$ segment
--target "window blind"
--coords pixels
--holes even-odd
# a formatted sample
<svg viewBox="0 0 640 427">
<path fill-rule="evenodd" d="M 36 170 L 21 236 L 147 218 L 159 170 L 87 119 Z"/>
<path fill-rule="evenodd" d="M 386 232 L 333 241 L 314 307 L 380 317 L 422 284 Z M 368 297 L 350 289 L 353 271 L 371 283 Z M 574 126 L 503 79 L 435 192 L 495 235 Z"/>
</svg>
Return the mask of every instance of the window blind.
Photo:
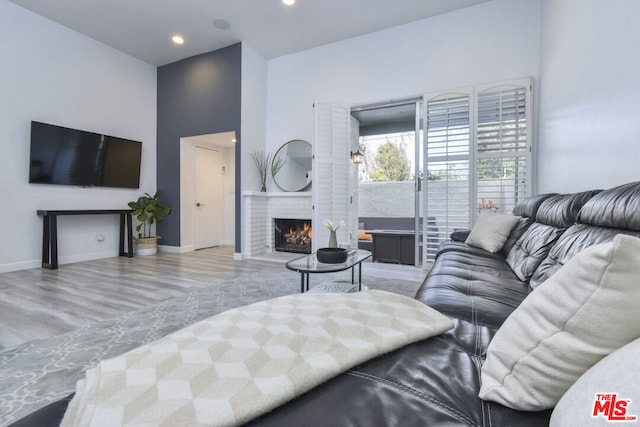
<svg viewBox="0 0 640 427">
<path fill-rule="evenodd" d="M 426 196 L 426 214 L 430 222 L 435 225 L 425 237 L 426 241 L 425 261 L 432 261 L 441 242 L 448 239 L 452 231 L 471 227 L 480 213 L 486 211 L 510 213 L 517 202 L 531 194 L 532 171 L 531 140 L 531 79 L 522 79 L 489 85 L 475 86 L 460 90 L 428 94 L 424 96 L 426 130 L 425 134 Z"/>
<path fill-rule="evenodd" d="M 529 99 L 530 83 L 529 79 L 495 86 L 479 87 L 477 91 L 476 168 L 476 204 L 478 213 L 487 210 L 510 213 L 517 202 L 530 195 L 530 163 L 531 151 L 529 117 Z"/>
<path fill-rule="evenodd" d="M 427 234 L 422 240 L 427 242 L 424 257 L 427 262 L 433 260 L 439 244 L 458 228 L 467 228 L 469 223 L 469 205 L 471 137 L 470 127 L 471 93 L 444 93 L 424 98 L 426 136 L 425 140 L 426 190 L 426 210 L 427 222 L 431 226 L 426 230 Z"/>
</svg>

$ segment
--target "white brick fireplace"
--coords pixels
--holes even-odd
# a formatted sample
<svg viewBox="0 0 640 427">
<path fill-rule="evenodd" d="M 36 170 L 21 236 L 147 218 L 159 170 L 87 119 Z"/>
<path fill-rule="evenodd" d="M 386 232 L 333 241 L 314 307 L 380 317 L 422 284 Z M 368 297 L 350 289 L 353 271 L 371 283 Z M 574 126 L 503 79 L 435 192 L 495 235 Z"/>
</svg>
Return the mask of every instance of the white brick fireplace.
<svg viewBox="0 0 640 427">
<path fill-rule="evenodd" d="M 312 192 L 242 192 L 245 211 L 245 236 L 242 249 L 243 257 L 254 257 L 274 253 L 274 218 L 305 219 L 310 220 L 312 216 Z"/>
</svg>

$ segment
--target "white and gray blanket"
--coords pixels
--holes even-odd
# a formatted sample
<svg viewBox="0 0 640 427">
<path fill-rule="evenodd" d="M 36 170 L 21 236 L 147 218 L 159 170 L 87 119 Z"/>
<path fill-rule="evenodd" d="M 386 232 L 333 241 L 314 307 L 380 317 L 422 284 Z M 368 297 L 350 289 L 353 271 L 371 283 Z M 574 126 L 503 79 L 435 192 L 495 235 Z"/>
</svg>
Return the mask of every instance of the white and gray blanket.
<svg viewBox="0 0 640 427">
<path fill-rule="evenodd" d="M 61 426 L 160 425 L 238 425 L 263 414 L 362 362 L 419 340 L 442 333 L 453 326 L 451 320 L 416 300 L 384 291 L 370 291 L 351 294 L 298 294 L 273 299 L 226 311 L 115 358 L 103 361 L 76 384 L 76 393 Z"/>
</svg>

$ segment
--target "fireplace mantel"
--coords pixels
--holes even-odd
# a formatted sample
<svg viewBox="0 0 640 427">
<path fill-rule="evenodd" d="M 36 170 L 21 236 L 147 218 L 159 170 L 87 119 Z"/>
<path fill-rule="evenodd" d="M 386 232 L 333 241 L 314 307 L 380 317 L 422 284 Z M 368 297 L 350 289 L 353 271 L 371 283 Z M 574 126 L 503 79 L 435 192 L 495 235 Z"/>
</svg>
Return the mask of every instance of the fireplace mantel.
<svg viewBox="0 0 640 427">
<path fill-rule="evenodd" d="M 243 197 L 254 197 L 277 198 L 311 198 L 312 194 L 311 192 L 269 192 L 249 191 L 245 191 L 241 193 Z"/>
<path fill-rule="evenodd" d="M 312 215 L 312 192 L 268 192 L 246 191 L 242 193 L 245 213 L 245 232 L 242 251 L 244 257 L 253 257 L 273 253 L 274 242 L 273 225 L 274 218 L 288 218 L 311 219 Z"/>
</svg>

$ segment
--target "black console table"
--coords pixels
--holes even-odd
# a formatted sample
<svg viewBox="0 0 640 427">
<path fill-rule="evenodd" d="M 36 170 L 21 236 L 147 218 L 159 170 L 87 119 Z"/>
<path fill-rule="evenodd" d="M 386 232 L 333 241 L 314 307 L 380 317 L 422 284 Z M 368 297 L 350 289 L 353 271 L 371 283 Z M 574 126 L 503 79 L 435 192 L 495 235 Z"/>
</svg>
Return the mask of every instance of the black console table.
<svg viewBox="0 0 640 427">
<path fill-rule="evenodd" d="M 87 215 L 110 214 L 120 214 L 120 222 L 119 256 L 133 257 L 132 210 L 37 210 L 37 216 L 43 216 L 43 235 L 42 258 L 42 268 L 53 269 L 58 269 L 57 231 L 57 217 L 64 215 Z M 126 231 L 127 250 L 125 252 L 125 227 Z"/>
</svg>

